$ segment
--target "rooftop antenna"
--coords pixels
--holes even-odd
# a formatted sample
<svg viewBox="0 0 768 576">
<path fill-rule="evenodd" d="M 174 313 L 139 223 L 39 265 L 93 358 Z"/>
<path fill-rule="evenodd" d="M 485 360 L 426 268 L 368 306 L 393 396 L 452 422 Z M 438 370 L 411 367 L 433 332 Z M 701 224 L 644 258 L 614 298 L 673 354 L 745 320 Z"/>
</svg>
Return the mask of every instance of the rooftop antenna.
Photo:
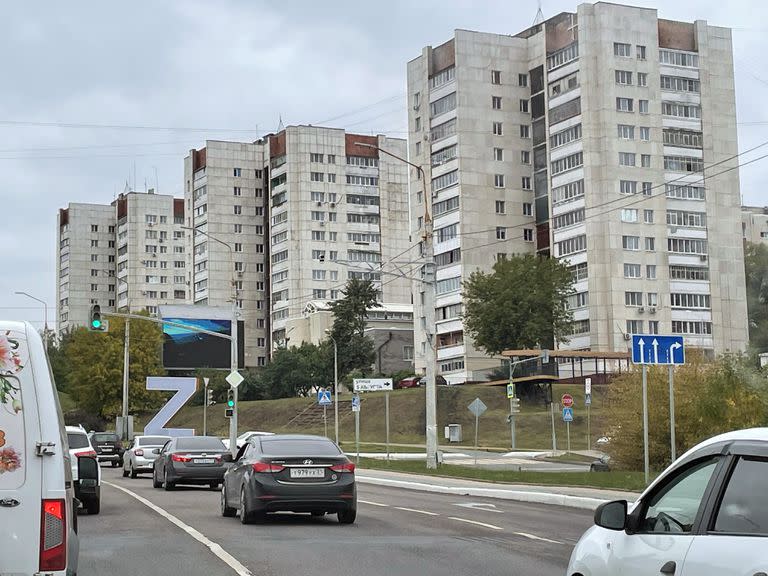
<svg viewBox="0 0 768 576">
<path fill-rule="evenodd" d="M 159 184 L 157 167 L 153 165 L 155 180 L 155 189 L 156 193 L 159 193 Z"/>
<path fill-rule="evenodd" d="M 538 8 L 533 24 L 535 26 L 540 24 L 545 21 L 542 9 L 542 4 L 541 0 L 539 0 L 538 3 Z"/>
<path fill-rule="evenodd" d="M 282 118 L 281 114 L 279 117 L 279 122 L 277 130 L 278 133 L 283 131 L 285 128 Z"/>
</svg>

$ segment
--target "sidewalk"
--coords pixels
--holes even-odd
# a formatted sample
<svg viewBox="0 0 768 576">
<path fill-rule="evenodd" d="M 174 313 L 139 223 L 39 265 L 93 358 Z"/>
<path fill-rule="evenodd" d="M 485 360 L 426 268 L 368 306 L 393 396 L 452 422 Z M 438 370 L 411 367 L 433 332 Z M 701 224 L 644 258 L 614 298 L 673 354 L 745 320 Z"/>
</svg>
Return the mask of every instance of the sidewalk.
<svg viewBox="0 0 768 576">
<path fill-rule="evenodd" d="M 525 502 L 557 505 L 575 508 L 593 510 L 600 504 L 607 501 L 625 499 L 632 502 L 638 497 L 639 493 L 579 487 L 545 486 L 518 484 L 503 484 L 461 479 L 431 476 L 360 468 L 355 476 L 360 483 L 438 493 L 495 498 Z"/>
</svg>

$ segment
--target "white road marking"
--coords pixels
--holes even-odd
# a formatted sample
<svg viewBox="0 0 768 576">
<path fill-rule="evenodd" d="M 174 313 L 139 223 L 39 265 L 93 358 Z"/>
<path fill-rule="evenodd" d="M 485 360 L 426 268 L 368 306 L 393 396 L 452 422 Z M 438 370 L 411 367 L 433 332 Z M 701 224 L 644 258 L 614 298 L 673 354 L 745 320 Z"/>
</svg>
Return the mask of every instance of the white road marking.
<svg viewBox="0 0 768 576">
<path fill-rule="evenodd" d="M 439 516 L 439 514 L 434 512 L 404 507 L 395 507 L 396 509 L 404 511 L 418 513 L 431 516 Z"/>
<path fill-rule="evenodd" d="M 247 568 L 231 555 L 222 548 L 222 546 L 210 540 L 204 535 L 192 527 L 186 524 L 176 517 L 157 505 L 130 490 L 109 482 L 102 483 L 121 491 L 136 499 L 181 529 L 203 545 L 210 549 L 211 552 L 226 564 L 239 576 L 252 576 L 252 574 Z"/>
<path fill-rule="evenodd" d="M 375 506 L 384 507 L 389 507 L 389 505 L 370 501 L 362 500 L 358 499 L 358 503 L 366 504 Z"/>
<path fill-rule="evenodd" d="M 534 540 L 542 541 L 557 544 L 562 544 L 562 542 L 542 537 L 532 534 L 520 532 L 514 532 L 513 534 Z"/>
<path fill-rule="evenodd" d="M 503 510 L 498 510 L 494 504 L 486 503 L 471 502 L 467 503 L 454 503 L 455 507 L 456 506 L 496 513 L 503 513 Z"/>
<path fill-rule="evenodd" d="M 471 520 L 457 517 L 449 517 L 449 519 L 461 522 L 467 523 L 484 527 L 496 530 L 503 530 L 503 528 L 494 525 L 476 521 Z"/>
</svg>

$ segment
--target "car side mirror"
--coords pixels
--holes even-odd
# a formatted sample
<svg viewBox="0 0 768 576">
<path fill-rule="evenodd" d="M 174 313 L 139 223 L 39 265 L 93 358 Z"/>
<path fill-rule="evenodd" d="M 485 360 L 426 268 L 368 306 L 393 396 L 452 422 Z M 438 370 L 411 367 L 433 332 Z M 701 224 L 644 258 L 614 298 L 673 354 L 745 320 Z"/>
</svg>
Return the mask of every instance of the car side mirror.
<svg viewBox="0 0 768 576">
<path fill-rule="evenodd" d="M 232 462 L 235 460 L 234 459 L 231 453 L 224 453 L 222 456 L 223 463 L 224 462 Z"/>
<path fill-rule="evenodd" d="M 85 481 L 90 481 L 95 484 L 98 480 L 98 471 L 99 465 L 95 457 L 86 456 L 78 457 L 78 478 L 81 484 Z"/>
<path fill-rule="evenodd" d="M 161 449 L 159 448 L 155 448 L 152 450 L 152 454 L 159 455 L 161 451 Z"/>
<path fill-rule="evenodd" d="M 625 529 L 627 522 L 627 516 L 628 504 L 626 500 L 618 500 L 601 504 L 595 511 L 594 521 L 597 526 L 610 530 L 621 531 Z"/>
</svg>

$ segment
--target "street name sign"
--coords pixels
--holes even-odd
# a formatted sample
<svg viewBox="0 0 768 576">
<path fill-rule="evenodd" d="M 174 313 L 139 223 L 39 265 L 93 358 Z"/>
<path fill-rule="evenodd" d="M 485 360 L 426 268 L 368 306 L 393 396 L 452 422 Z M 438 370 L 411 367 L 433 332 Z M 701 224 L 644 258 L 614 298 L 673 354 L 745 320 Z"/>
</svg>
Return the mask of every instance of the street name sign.
<svg viewBox="0 0 768 576">
<path fill-rule="evenodd" d="M 353 379 L 353 390 L 356 392 L 383 391 L 389 391 L 393 390 L 393 382 L 391 378 L 381 378 L 377 379 Z"/>
</svg>

